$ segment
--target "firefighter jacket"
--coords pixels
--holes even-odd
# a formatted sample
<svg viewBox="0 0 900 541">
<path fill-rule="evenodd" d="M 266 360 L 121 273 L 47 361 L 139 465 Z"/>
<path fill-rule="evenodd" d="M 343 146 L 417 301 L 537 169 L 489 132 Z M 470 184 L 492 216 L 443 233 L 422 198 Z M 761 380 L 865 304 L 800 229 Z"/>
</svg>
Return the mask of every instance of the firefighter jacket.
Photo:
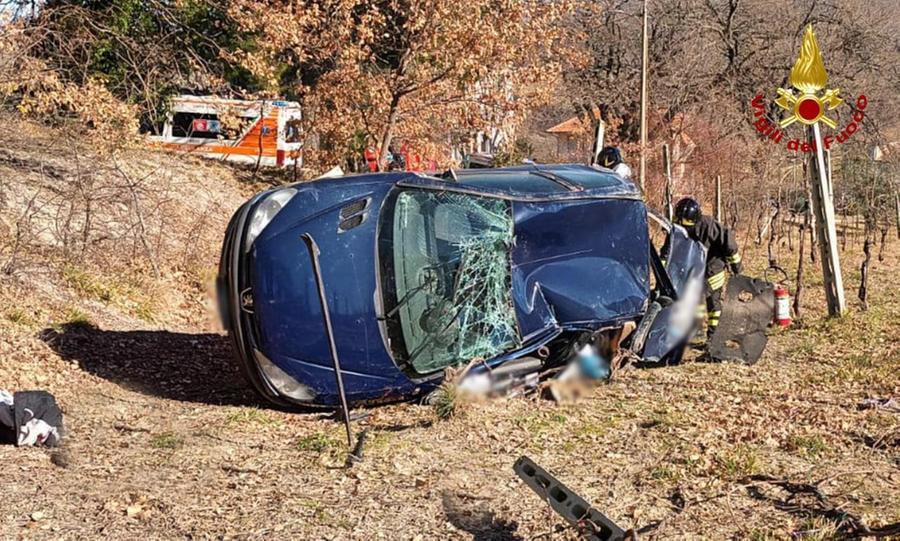
<svg viewBox="0 0 900 541">
<path fill-rule="evenodd" d="M 741 259 L 734 233 L 722 224 L 709 216 L 701 216 L 697 223 L 685 227 L 690 237 L 704 245 L 707 251 L 706 275 L 712 289 L 717 289 L 724 285 L 725 277 L 724 271 L 727 265 L 739 263 Z"/>
</svg>

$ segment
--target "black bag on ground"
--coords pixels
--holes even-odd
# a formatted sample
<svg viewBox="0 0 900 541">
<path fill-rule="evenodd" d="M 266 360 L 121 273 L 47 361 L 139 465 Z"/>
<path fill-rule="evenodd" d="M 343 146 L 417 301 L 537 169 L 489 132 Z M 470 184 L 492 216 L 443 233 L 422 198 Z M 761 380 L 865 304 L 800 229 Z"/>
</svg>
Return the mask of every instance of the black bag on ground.
<svg viewBox="0 0 900 541">
<path fill-rule="evenodd" d="M 33 445 L 57 446 L 63 434 L 62 413 L 53 395 L 45 391 L 23 391 L 12 394 L 12 403 L 8 402 L 9 393 L 0 393 L 0 442 L 14 444 L 18 446 Z"/>
</svg>

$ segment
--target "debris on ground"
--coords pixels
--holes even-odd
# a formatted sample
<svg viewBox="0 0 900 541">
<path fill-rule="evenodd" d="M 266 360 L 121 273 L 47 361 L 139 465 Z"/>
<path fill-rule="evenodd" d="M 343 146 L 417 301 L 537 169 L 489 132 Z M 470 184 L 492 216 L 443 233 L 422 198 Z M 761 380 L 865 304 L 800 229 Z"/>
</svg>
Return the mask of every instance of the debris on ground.
<svg viewBox="0 0 900 541">
<path fill-rule="evenodd" d="M 773 319 L 775 305 L 773 284 L 764 280 L 737 274 L 729 280 L 726 291 L 722 314 L 718 328 L 709 340 L 708 353 L 713 360 L 722 361 L 736 361 L 751 365 L 756 363 L 762 355 L 768 341 L 767 330 Z"/>
<path fill-rule="evenodd" d="M 23 391 L 12 394 L 4 390 L 0 390 L 0 442 L 12 443 L 18 446 L 41 446 L 54 447 L 58 445 L 63 432 L 62 414 L 53 395 L 45 391 Z"/>
<path fill-rule="evenodd" d="M 900 402 L 892 398 L 868 398 L 858 402 L 858 409 L 862 410 L 873 409 L 894 412 L 900 413 Z"/>
<path fill-rule="evenodd" d="M 526 456 L 522 456 L 515 463 L 513 469 L 524 482 L 530 488 L 544 501 L 548 502 L 551 508 L 577 529 L 582 536 L 590 541 L 622 541 L 626 539 L 626 532 L 610 519 L 539 466 Z M 630 532 L 629 539 L 635 539 L 635 535 Z"/>
</svg>

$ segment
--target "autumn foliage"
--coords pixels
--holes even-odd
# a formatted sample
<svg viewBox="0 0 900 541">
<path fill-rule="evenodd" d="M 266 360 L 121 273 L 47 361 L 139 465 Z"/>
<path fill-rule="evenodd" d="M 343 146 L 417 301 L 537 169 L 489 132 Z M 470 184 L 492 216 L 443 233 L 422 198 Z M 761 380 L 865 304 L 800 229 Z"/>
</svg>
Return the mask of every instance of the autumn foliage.
<svg viewBox="0 0 900 541">
<path fill-rule="evenodd" d="M 526 113 L 547 102 L 561 74 L 562 16 L 571 4 L 533 0 L 475 0 L 464 5 L 448 0 L 337 0 L 315 1 L 256 0 L 157 2 L 119 2 L 107 5 L 75 0 L 49 2 L 37 12 L 21 12 L 18 19 L 5 23 L 0 64 L 9 76 L 2 79 L 2 94 L 23 112 L 47 119 L 67 118 L 102 133 L 135 134 L 139 122 L 145 131 L 152 131 L 164 114 L 166 97 L 178 92 L 233 94 L 245 97 L 283 97 L 303 102 L 308 144 L 307 162 L 315 169 L 351 162 L 367 144 L 386 152 L 398 138 L 413 141 L 418 151 L 447 159 L 447 149 L 487 126 L 515 129 Z"/>
<path fill-rule="evenodd" d="M 475 0 L 464 5 L 450 0 L 301 2 L 236 0 L 230 13 L 245 31 L 261 36 L 256 51 L 238 53 L 235 58 L 275 90 L 288 84 L 292 91 L 304 97 L 310 132 L 319 136 L 321 159 L 337 161 L 361 139 L 382 149 L 382 156 L 398 137 L 414 140 L 420 148 L 451 143 L 453 138 L 489 126 L 514 124 L 528 111 L 546 101 L 560 71 L 560 62 L 553 46 L 560 36 L 558 21 L 565 4 L 525 0 Z M 301 66 L 301 71 L 285 73 L 284 66 Z"/>
</svg>

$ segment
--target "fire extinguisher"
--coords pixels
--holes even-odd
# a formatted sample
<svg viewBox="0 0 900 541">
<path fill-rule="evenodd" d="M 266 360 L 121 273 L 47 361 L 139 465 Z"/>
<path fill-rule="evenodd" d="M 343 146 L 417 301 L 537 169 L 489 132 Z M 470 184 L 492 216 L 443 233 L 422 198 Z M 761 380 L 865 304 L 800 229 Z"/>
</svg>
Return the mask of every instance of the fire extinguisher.
<svg viewBox="0 0 900 541">
<path fill-rule="evenodd" d="M 790 292 L 786 284 L 789 280 L 787 273 L 783 268 L 776 266 L 772 266 L 764 272 L 764 279 L 769 282 L 768 275 L 769 271 L 775 271 L 782 274 L 784 279 L 774 282 L 774 296 L 775 302 L 773 318 L 773 323 L 783 328 L 787 328 L 792 324 L 791 309 L 791 299 Z"/>
</svg>

